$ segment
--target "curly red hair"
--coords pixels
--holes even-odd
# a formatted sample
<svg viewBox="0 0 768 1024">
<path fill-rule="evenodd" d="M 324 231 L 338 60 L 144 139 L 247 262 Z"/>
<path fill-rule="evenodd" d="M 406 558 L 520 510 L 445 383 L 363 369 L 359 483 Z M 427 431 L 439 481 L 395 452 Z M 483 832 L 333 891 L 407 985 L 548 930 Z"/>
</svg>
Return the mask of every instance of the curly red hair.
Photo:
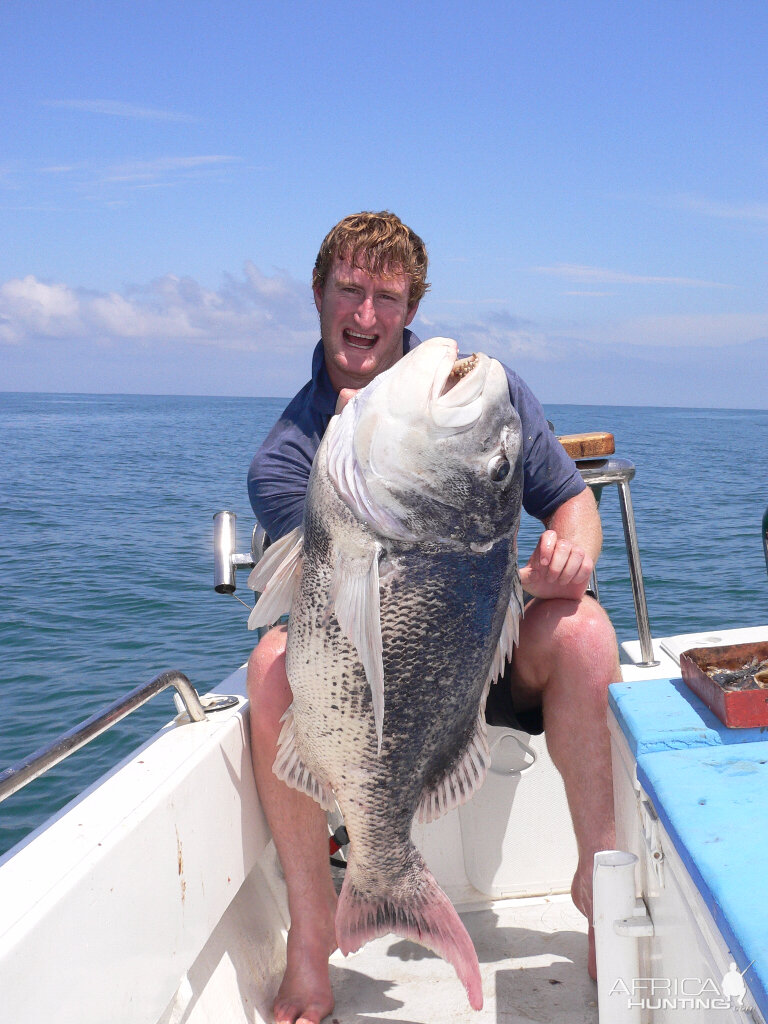
<svg viewBox="0 0 768 1024">
<path fill-rule="evenodd" d="M 418 303 L 430 286 L 426 279 L 428 260 L 424 242 L 394 214 L 388 211 L 374 213 L 365 211 L 346 217 L 333 227 L 322 242 L 314 267 L 312 281 L 313 288 L 323 288 L 333 262 L 337 257 L 363 269 L 372 275 L 386 277 L 400 272 L 410 279 L 409 306 Z"/>
</svg>

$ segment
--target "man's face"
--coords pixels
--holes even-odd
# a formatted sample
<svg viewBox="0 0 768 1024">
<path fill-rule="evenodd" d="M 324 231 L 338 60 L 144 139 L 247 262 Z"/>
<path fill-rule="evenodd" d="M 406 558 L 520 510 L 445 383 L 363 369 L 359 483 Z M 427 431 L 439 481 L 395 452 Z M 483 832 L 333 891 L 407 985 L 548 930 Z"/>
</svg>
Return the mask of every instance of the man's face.
<svg viewBox="0 0 768 1024">
<path fill-rule="evenodd" d="M 321 333 L 329 376 L 336 390 L 343 388 L 362 388 L 381 372 L 394 364 L 402 355 L 403 328 L 412 322 L 419 304 L 409 305 L 409 278 L 402 273 L 391 276 L 375 276 L 336 257 L 322 289 L 314 288 L 315 303 L 320 315 Z"/>
</svg>

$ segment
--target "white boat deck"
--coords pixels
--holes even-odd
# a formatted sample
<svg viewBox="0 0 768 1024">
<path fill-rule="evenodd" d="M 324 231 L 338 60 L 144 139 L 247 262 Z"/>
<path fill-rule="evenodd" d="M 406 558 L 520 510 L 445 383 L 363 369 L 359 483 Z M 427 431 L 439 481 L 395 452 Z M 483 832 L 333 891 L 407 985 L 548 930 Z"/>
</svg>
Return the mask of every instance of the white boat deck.
<svg viewBox="0 0 768 1024">
<path fill-rule="evenodd" d="M 475 1013 L 469 1007 L 463 989 L 450 966 L 419 945 L 390 936 L 376 940 L 348 958 L 335 954 L 331 961 L 331 973 L 337 1004 L 331 1019 L 339 1024 L 377 1024 L 384 1021 L 400 1024 L 447 1024 L 471 1021 L 480 1024 L 528 1024 L 532 1021 L 546 1021 L 552 1024 L 597 1024 L 597 990 L 586 970 L 586 921 L 566 895 L 546 898 L 498 900 L 479 910 L 463 912 L 461 917 L 474 942 L 480 964 L 484 997 L 484 1009 Z"/>
</svg>

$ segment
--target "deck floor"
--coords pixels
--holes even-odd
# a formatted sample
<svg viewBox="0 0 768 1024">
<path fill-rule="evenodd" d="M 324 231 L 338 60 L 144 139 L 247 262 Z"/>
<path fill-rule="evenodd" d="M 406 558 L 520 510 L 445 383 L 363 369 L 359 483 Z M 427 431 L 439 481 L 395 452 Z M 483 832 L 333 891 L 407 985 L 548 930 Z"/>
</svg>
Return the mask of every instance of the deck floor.
<svg viewBox="0 0 768 1024">
<path fill-rule="evenodd" d="M 346 959 L 338 951 L 331 960 L 331 978 L 336 998 L 331 1024 L 376 1024 L 381 1021 L 402 1024 L 450 1024 L 456 1022 L 523 1024 L 534 1021 L 555 1024 L 597 1024 L 597 990 L 587 973 L 586 921 L 566 896 L 498 901 L 485 908 L 460 914 L 477 950 L 483 982 L 484 1008 L 474 1013 L 452 968 L 430 952 L 413 943 L 389 936 L 376 940 Z"/>
</svg>

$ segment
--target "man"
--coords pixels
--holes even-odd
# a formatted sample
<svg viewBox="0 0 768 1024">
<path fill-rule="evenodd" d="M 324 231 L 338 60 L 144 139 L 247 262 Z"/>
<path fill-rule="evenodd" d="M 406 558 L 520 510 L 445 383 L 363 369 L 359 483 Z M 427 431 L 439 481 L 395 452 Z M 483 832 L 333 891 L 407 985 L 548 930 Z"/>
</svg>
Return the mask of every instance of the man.
<svg viewBox="0 0 768 1024">
<path fill-rule="evenodd" d="M 551 756 L 563 776 L 579 850 L 579 861 L 572 887 L 573 902 L 591 919 L 593 853 L 614 846 L 610 754 L 606 720 L 606 686 L 620 677 L 615 636 L 606 614 L 585 591 L 603 539 L 593 496 L 547 426 L 541 407 L 521 379 L 507 370 L 511 399 L 523 421 L 525 479 L 523 505 L 547 527 L 520 576 L 529 597 L 512 668 L 491 691 L 487 718 L 540 732 L 544 723 Z M 314 353 L 312 379 L 294 398 L 253 460 L 249 474 L 249 493 L 257 517 L 273 540 L 300 524 L 312 459 L 332 415 L 359 389 L 402 357 L 417 341 L 408 329 L 426 289 L 427 256 L 422 240 L 391 213 L 363 213 L 343 219 L 323 241 L 313 272 L 313 293 L 320 318 L 321 340 Z M 253 651 L 248 668 L 253 762 L 257 786 L 284 871 L 291 919 L 286 970 L 274 1007 L 276 1024 L 316 1024 L 334 1008 L 327 959 L 336 947 L 334 924 L 336 894 L 330 878 L 326 816 L 313 800 L 280 782 L 272 772 L 281 718 L 292 698 L 285 670 L 286 629 L 272 629 Z M 590 928 L 590 972 L 594 978 L 594 939 Z"/>
</svg>

